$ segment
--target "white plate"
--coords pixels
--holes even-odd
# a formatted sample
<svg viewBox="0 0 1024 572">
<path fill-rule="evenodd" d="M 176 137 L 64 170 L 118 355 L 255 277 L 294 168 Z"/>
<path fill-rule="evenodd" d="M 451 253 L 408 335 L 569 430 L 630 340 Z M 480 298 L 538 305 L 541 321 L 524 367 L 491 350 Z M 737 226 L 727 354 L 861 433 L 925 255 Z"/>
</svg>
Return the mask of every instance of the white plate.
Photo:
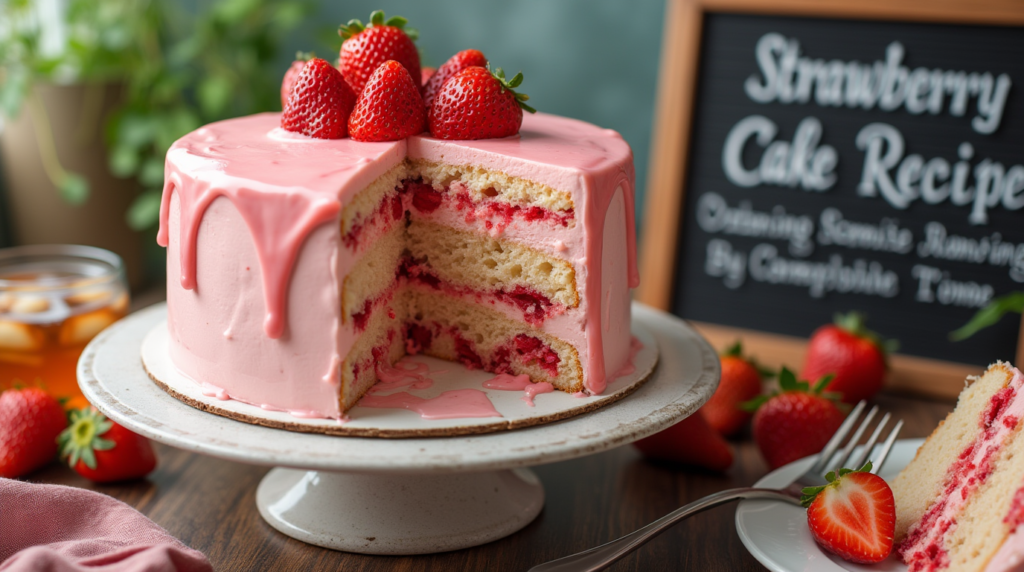
<svg viewBox="0 0 1024 572">
<path fill-rule="evenodd" d="M 777 501 L 763 500 L 743 500 L 738 506 L 735 519 L 738 535 L 749 552 L 762 564 L 773 572 L 838 572 L 847 571 L 866 572 L 905 572 L 908 568 L 893 554 L 885 561 L 872 565 L 861 565 L 848 562 L 826 552 L 819 547 L 813 539 L 807 526 L 806 509 Z M 890 481 L 912 460 L 924 439 L 909 439 L 896 442 L 881 472 L 882 477 Z M 770 473 L 758 481 L 754 486 L 776 488 L 788 485 L 814 462 L 816 455 L 793 462 Z"/>
</svg>

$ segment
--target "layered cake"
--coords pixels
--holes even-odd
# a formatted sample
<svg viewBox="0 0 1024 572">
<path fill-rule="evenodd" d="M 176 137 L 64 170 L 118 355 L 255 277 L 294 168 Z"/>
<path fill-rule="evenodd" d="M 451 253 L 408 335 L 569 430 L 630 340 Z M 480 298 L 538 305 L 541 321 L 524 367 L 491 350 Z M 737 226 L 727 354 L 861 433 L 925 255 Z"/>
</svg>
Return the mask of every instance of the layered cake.
<svg viewBox="0 0 1024 572">
<path fill-rule="evenodd" d="M 569 393 L 600 394 L 630 358 L 630 288 L 637 285 L 633 196 L 634 174 L 631 151 L 619 134 L 583 122 L 541 113 L 524 117 L 518 135 L 493 139 L 447 140 L 424 134 L 387 142 L 359 142 L 350 138 L 318 139 L 280 129 L 280 114 L 268 113 L 209 124 L 178 140 L 167 154 L 158 243 L 167 246 L 169 355 L 179 370 L 217 395 L 300 416 L 340 418 L 380 379 L 381 373 L 405 354 L 426 354 L 492 372 L 522 375 Z"/>
<path fill-rule="evenodd" d="M 1000 572 L 1024 569 L 1024 528 L 1018 527 L 1024 519 L 1024 440 L 1021 436 L 1021 420 L 1024 415 L 1024 374 L 1007 363 L 996 363 L 962 391 L 956 408 L 919 449 L 915 458 L 892 483 L 897 513 L 895 540 L 898 552 L 911 571 L 955 571 Z"/>
</svg>

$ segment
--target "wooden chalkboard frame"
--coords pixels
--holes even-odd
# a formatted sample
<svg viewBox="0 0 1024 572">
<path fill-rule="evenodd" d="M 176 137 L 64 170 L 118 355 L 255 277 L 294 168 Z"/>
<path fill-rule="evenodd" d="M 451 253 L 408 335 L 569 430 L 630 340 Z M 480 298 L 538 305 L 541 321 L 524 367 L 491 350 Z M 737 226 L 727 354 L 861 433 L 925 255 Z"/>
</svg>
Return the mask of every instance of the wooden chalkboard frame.
<svg viewBox="0 0 1024 572">
<path fill-rule="evenodd" d="M 642 277 L 637 300 L 666 311 L 670 308 L 674 284 L 676 254 L 687 172 L 696 81 L 699 65 L 702 28 L 705 13 L 728 13 L 773 16 L 792 16 L 931 23 L 1013 26 L 1024 25 L 1024 4 L 1016 0 L 667 0 L 644 220 L 642 228 L 640 268 Z M 963 388 L 966 376 L 981 373 L 975 366 L 898 354 L 892 356 L 887 384 L 889 391 L 906 392 L 946 399 L 956 397 Z M 801 367 L 807 340 L 787 336 L 698 322 L 693 325 L 717 347 L 721 348 L 741 337 L 747 349 L 766 365 Z M 1024 324 L 1022 319 L 1015 360 L 1024 364 Z"/>
</svg>

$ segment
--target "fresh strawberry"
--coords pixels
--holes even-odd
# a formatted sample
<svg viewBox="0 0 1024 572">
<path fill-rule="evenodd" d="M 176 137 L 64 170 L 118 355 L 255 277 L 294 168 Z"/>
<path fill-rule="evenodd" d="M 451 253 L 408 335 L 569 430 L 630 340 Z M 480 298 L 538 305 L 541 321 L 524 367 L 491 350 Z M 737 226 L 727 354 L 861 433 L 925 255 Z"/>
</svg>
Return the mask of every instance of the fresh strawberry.
<svg viewBox="0 0 1024 572">
<path fill-rule="evenodd" d="M 286 130 L 301 133 L 311 137 L 325 139 L 338 139 L 346 136 L 348 119 L 356 100 L 355 95 L 336 69 L 323 59 L 314 58 L 305 64 L 296 81 L 281 118 L 281 127 Z"/>
<path fill-rule="evenodd" d="M 0 393 L 0 477 L 15 478 L 25 475 L 55 459 L 57 451 L 57 437 L 67 425 L 67 417 L 62 406 L 57 400 L 42 389 L 35 387 L 18 389 L 9 389 Z"/>
<path fill-rule="evenodd" d="M 428 113 L 428 123 L 431 135 L 441 139 L 478 139 L 506 137 L 518 133 L 522 120 L 522 111 L 536 112 L 533 108 L 525 103 L 529 96 L 514 91 L 522 82 L 523 77 L 520 72 L 510 80 L 506 80 L 503 70 L 499 68 L 493 72 L 483 67 L 471 66 L 460 71 L 446 81 L 437 93 Z"/>
<path fill-rule="evenodd" d="M 94 409 L 87 407 L 71 412 L 71 425 L 60 434 L 61 455 L 75 471 L 84 477 L 95 482 L 111 482 L 144 477 L 156 467 L 156 457 L 149 440 L 131 432 Z"/>
<path fill-rule="evenodd" d="M 743 403 L 758 397 L 762 390 L 762 380 L 772 376 L 772 372 L 762 369 L 751 359 L 743 356 L 741 343 L 738 341 L 720 357 L 721 369 L 721 379 L 718 387 L 712 397 L 701 409 L 709 425 L 724 436 L 730 436 L 739 431 L 750 419 L 752 415 L 740 407 Z"/>
<path fill-rule="evenodd" d="M 660 432 L 632 443 L 644 456 L 654 459 L 707 468 L 716 471 L 724 471 L 732 465 L 733 455 L 728 445 L 721 436 L 708 425 L 699 410 L 680 422 Z"/>
<path fill-rule="evenodd" d="M 425 66 L 421 68 L 421 86 L 425 86 L 430 79 L 437 71 L 437 69 L 433 67 Z"/>
<path fill-rule="evenodd" d="M 382 63 L 388 60 L 398 61 L 413 78 L 421 79 L 420 58 L 414 42 L 418 34 L 413 28 L 406 28 L 407 20 L 399 15 L 385 20 L 385 13 L 379 10 L 371 13 L 369 26 L 364 26 L 361 21 L 354 19 L 339 28 L 339 34 L 343 39 L 340 54 L 340 71 L 355 93 L 360 93 L 369 79 Z"/>
<path fill-rule="evenodd" d="M 896 517 L 893 493 L 887 483 L 880 477 L 870 473 L 871 466 L 870 462 L 859 470 L 839 469 L 838 474 L 831 472 L 826 476 L 827 486 L 803 488 L 802 504 L 807 508 L 808 523 L 814 540 L 825 549 L 848 561 L 864 564 L 876 563 L 886 559 L 892 550 Z"/>
<path fill-rule="evenodd" d="M 832 373 L 835 377 L 826 390 L 841 393 L 843 402 L 852 404 L 871 397 L 882 388 L 887 368 L 886 359 L 888 351 L 893 351 L 898 343 L 892 340 L 882 340 L 879 335 L 866 329 L 864 316 L 854 311 L 846 315 L 836 315 L 834 324 L 824 326 L 815 331 L 810 340 L 804 365 L 800 375 L 806 379 L 814 379 Z"/>
<path fill-rule="evenodd" d="M 752 424 L 754 439 L 770 467 L 774 469 L 796 460 L 819 452 L 843 422 L 844 415 L 834 402 L 836 395 L 821 392 L 831 380 L 831 376 L 826 376 L 817 381 L 812 388 L 807 381 L 798 381 L 790 370 L 783 367 L 779 374 L 780 391 L 768 396 L 761 396 L 742 405 L 747 411 L 755 411 Z"/>
<path fill-rule="evenodd" d="M 424 85 L 424 101 L 428 109 L 431 105 L 436 95 L 446 81 L 464 69 L 471 66 L 487 67 L 488 61 L 481 51 L 473 49 L 469 49 L 459 52 L 448 59 Z"/>
<path fill-rule="evenodd" d="M 298 52 L 294 61 L 286 72 L 283 78 L 281 88 L 281 96 L 282 110 L 286 106 L 293 87 L 307 61 L 315 56 L 311 53 Z"/>
<path fill-rule="evenodd" d="M 388 60 L 379 66 L 364 87 L 349 118 L 348 127 L 351 138 L 360 141 L 395 141 L 423 132 L 425 124 L 425 111 L 417 84 L 413 80 L 409 72 L 398 61 Z"/>
</svg>

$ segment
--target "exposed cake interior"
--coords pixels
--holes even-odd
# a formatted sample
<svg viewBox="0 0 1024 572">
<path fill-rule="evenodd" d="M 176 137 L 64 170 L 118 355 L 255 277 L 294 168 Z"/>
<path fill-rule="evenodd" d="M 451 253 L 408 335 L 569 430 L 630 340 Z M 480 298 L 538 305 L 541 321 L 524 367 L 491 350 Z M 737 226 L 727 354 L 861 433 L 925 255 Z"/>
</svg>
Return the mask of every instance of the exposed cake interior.
<svg viewBox="0 0 1024 572">
<path fill-rule="evenodd" d="M 400 141 L 373 143 L 313 139 L 279 129 L 280 114 L 261 114 L 209 124 L 176 141 L 167 154 L 158 243 L 167 247 L 169 353 L 177 369 L 197 382 L 216 387 L 218 395 L 302 417 L 338 418 L 374 385 L 400 355 L 419 352 L 455 359 L 472 367 L 529 374 L 535 381 L 548 381 L 566 391 L 600 394 L 630 359 L 630 288 L 637 287 L 633 193 L 634 173 L 631 150 L 617 133 L 575 120 L 539 113 L 524 117 L 519 137 L 453 142 L 419 134 Z"/>
<path fill-rule="evenodd" d="M 911 571 L 984 571 L 992 563 L 1020 522 L 1024 500 L 1024 441 L 1020 437 L 1020 421 L 1024 413 L 1024 374 L 1007 364 L 997 362 L 962 392 L 956 408 L 928 439 L 911 462 L 892 484 L 897 510 L 896 539 L 899 553 Z M 1024 552 L 1017 542 L 1017 559 Z"/>
<path fill-rule="evenodd" d="M 544 327 L 548 319 L 580 311 L 580 297 L 574 265 L 559 252 L 559 238 L 569 241 L 577 225 L 571 195 L 546 186 L 480 168 L 406 160 L 356 195 L 341 213 L 343 245 L 357 261 L 341 282 L 342 321 L 359 336 L 341 365 L 340 409 L 350 409 L 380 378 L 379 364 L 389 366 L 406 354 L 425 354 L 495 373 L 528 374 L 533 382 L 548 382 L 564 392 L 584 391 L 582 363 L 575 345 Z"/>
</svg>

